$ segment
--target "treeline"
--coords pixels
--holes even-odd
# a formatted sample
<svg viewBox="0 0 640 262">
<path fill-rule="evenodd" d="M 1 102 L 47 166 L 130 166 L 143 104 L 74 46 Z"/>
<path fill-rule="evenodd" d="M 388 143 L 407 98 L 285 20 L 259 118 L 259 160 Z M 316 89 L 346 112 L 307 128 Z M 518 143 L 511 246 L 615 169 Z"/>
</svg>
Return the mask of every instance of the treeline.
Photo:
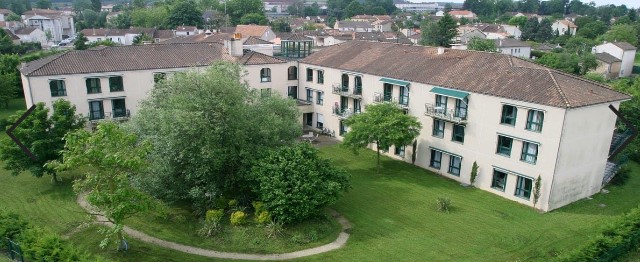
<svg viewBox="0 0 640 262">
<path fill-rule="evenodd" d="M 472 11 L 477 14 L 482 21 L 493 21 L 497 19 L 504 21 L 505 17 L 503 16 L 508 12 L 515 12 L 530 13 L 542 15 L 554 15 L 560 17 L 564 15 L 571 14 L 591 16 L 599 17 L 603 21 L 608 22 L 611 18 L 616 17 L 624 16 L 631 10 L 624 5 L 617 6 L 613 5 L 595 6 L 594 2 L 584 3 L 579 0 L 551 0 L 547 1 L 533 0 L 524 0 L 520 1 L 506 0 L 465 0 L 463 6 L 464 9 Z"/>
</svg>

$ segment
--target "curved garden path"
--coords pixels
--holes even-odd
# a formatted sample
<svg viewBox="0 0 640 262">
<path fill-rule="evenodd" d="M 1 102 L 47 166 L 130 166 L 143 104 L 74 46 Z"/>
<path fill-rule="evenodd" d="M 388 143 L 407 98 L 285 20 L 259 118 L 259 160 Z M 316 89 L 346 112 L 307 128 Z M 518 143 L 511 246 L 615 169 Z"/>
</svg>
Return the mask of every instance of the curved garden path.
<svg viewBox="0 0 640 262">
<path fill-rule="evenodd" d="M 126 234 L 141 241 L 162 247 L 186 253 L 208 257 L 229 259 L 250 260 L 280 260 L 291 259 L 309 256 L 327 252 L 338 249 L 345 245 L 350 235 L 351 224 L 341 215 L 334 210 L 330 210 L 332 216 L 338 220 L 342 227 L 342 230 L 336 240 L 330 243 L 317 247 L 293 252 L 277 254 L 252 254 L 242 253 L 224 252 L 200 248 L 177 243 L 160 239 L 146 234 L 140 231 L 124 226 L 124 230 Z M 96 220 L 100 223 L 106 225 L 112 224 L 85 200 L 84 195 L 79 195 L 76 202 L 84 209 L 96 215 Z"/>
</svg>

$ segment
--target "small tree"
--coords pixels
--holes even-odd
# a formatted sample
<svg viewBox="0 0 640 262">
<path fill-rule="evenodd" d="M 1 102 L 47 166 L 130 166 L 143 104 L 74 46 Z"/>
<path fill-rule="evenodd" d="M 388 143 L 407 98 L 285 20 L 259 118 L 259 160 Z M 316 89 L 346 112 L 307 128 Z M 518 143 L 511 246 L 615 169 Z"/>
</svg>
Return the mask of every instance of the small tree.
<svg viewBox="0 0 640 262">
<path fill-rule="evenodd" d="M 479 167 L 476 162 L 475 160 L 473 163 L 471 172 L 470 177 L 470 183 L 472 186 L 475 181 L 478 173 L 478 169 Z"/>
<path fill-rule="evenodd" d="M 365 112 L 353 116 L 345 120 L 344 124 L 350 127 L 352 130 L 345 135 L 342 145 L 352 149 L 356 154 L 360 148 L 365 148 L 372 143 L 376 145 L 377 155 L 377 172 L 379 172 L 380 166 L 380 151 L 387 148 L 392 145 L 401 146 L 407 145 L 417 138 L 421 128 L 421 124 L 416 117 L 405 114 L 396 104 L 388 103 L 368 105 Z"/>
<path fill-rule="evenodd" d="M 141 33 L 143 34 L 137 35 L 138 36 L 134 37 L 133 42 L 134 45 L 140 45 L 144 43 L 144 42 L 148 42 L 153 41 L 153 38 L 147 34 L 145 33 Z"/>
<path fill-rule="evenodd" d="M 539 175 L 535 181 L 534 188 L 534 196 L 533 200 L 534 206 L 535 207 L 541 195 L 541 176 Z"/>
<path fill-rule="evenodd" d="M 74 189 L 77 194 L 86 193 L 87 202 L 98 208 L 114 226 L 101 232 L 105 234 L 105 239 L 99 244 L 103 249 L 110 243 L 120 243 L 119 249 L 128 248 L 123 233 L 124 220 L 141 211 L 149 210 L 154 204 L 152 198 L 136 189 L 131 184 L 130 179 L 138 175 L 146 169 L 146 157 L 150 147 L 148 143 L 139 143 L 136 135 L 125 131 L 113 122 L 101 122 L 94 133 L 85 129 L 81 129 L 66 136 L 66 141 L 62 163 L 57 162 L 52 165 L 60 170 L 81 167 L 86 167 L 87 172 L 84 178 L 74 181 Z"/>
<path fill-rule="evenodd" d="M 88 39 L 83 33 L 79 33 L 77 36 L 77 38 L 74 43 L 74 46 L 76 50 L 83 50 L 87 49 L 87 44 L 85 43 L 89 40 Z"/>
<path fill-rule="evenodd" d="M 333 166 L 328 160 L 320 158 L 317 150 L 308 143 L 300 143 L 295 145 L 282 147 L 268 153 L 256 163 L 252 169 L 252 173 L 258 183 L 257 193 L 274 220 L 283 223 L 289 223 L 298 222 L 318 213 L 325 207 L 335 202 L 350 186 L 349 175 L 344 171 Z"/>
<path fill-rule="evenodd" d="M 6 139 L 0 142 L 0 160 L 4 161 L 6 169 L 11 171 L 13 175 L 17 175 L 23 171 L 30 171 L 35 177 L 41 177 L 45 174 L 51 174 L 53 182 L 57 181 L 56 171 L 47 165 L 49 162 L 61 159 L 61 152 L 64 147 L 64 136 L 68 133 L 82 128 L 85 124 L 84 119 L 80 116 L 75 114 L 75 107 L 69 102 L 65 100 L 56 100 L 53 104 L 53 114 L 49 117 L 49 110 L 45 107 L 44 103 L 38 103 L 33 111 L 13 132 L 16 138 L 30 150 L 37 160 L 32 160 L 12 139 Z M 18 111 L 15 115 L 11 116 L 9 122 L 14 124 L 25 111 Z"/>
<path fill-rule="evenodd" d="M 471 50 L 481 51 L 492 52 L 498 52 L 498 49 L 496 43 L 493 39 L 483 39 L 475 37 L 474 37 L 469 41 L 468 45 L 468 49 Z"/>
</svg>

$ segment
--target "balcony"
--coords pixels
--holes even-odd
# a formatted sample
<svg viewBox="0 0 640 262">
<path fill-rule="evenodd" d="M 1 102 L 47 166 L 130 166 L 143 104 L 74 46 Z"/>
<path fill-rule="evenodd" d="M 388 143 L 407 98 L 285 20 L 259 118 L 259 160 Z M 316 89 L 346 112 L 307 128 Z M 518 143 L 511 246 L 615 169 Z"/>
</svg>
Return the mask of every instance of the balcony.
<svg viewBox="0 0 640 262">
<path fill-rule="evenodd" d="M 355 114 L 359 114 L 360 112 L 359 110 L 354 112 L 351 108 L 343 108 L 334 106 L 332 112 L 332 114 L 336 116 L 341 119 L 345 119 Z"/>
<path fill-rule="evenodd" d="M 347 86 L 343 86 L 340 84 L 335 84 L 332 86 L 333 90 L 332 93 L 335 94 L 356 99 L 362 99 L 362 89 L 361 87 L 357 88 L 353 88 L 351 89 Z"/>
<path fill-rule="evenodd" d="M 460 112 L 455 112 L 457 111 L 452 109 L 448 109 L 429 103 L 425 103 L 425 115 L 429 116 L 446 121 L 451 122 L 458 124 L 466 124 L 467 120 L 467 115 L 466 110 L 464 113 Z"/>
<path fill-rule="evenodd" d="M 397 104 L 400 108 L 407 110 L 409 109 L 408 98 L 408 97 L 401 98 L 385 95 L 381 93 L 374 93 L 374 97 L 373 102 L 376 103 L 384 103 L 384 102 Z"/>
<path fill-rule="evenodd" d="M 129 119 L 130 117 L 130 110 L 126 109 L 117 109 L 112 112 L 108 112 L 104 113 L 100 112 L 90 112 L 89 116 L 89 120 L 92 122 L 97 122 L 104 119 L 118 121 L 124 121 Z"/>
</svg>

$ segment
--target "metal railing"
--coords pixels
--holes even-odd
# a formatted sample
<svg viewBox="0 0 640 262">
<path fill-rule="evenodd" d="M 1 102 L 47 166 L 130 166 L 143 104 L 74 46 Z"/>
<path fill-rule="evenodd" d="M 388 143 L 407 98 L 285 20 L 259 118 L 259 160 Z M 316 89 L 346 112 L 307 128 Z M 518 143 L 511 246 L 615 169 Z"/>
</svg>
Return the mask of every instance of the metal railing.
<svg viewBox="0 0 640 262">
<path fill-rule="evenodd" d="M 355 114 L 359 114 L 360 112 L 359 110 L 355 111 L 350 108 L 343 108 L 334 106 L 332 112 L 332 114 L 337 116 L 342 119 L 345 119 Z"/>
<path fill-rule="evenodd" d="M 385 95 L 381 93 L 374 93 L 373 102 L 376 103 L 394 103 L 396 104 L 403 109 L 409 109 L 409 102 L 408 104 L 409 99 L 407 96 L 402 99 L 398 97 L 394 97 L 389 95 Z"/>
<path fill-rule="evenodd" d="M 343 96 L 351 97 L 360 99 L 362 94 L 362 87 L 357 87 L 352 89 L 347 86 L 344 86 L 340 84 L 334 84 L 332 87 L 332 92 L 333 94 L 337 94 Z"/>
<path fill-rule="evenodd" d="M 459 124 L 464 124 L 467 120 L 467 113 L 466 108 L 464 111 L 460 110 L 449 109 L 429 103 L 425 103 L 425 115 L 440 119 L 447 121 L 452 122 Z"/>
<path fill-rule="evenodd" d="M 92 121 L 97 121 L 105 119 L 121 120 L 125 120 L 129 118 L 130 118 L 130 110 L 128 109 L 121 109 L 119 110 L 115 110 L 111 112 L 105 112 L 101 114 L 90 112 L 89 115 L 89 120 Z"/>
</svg>

